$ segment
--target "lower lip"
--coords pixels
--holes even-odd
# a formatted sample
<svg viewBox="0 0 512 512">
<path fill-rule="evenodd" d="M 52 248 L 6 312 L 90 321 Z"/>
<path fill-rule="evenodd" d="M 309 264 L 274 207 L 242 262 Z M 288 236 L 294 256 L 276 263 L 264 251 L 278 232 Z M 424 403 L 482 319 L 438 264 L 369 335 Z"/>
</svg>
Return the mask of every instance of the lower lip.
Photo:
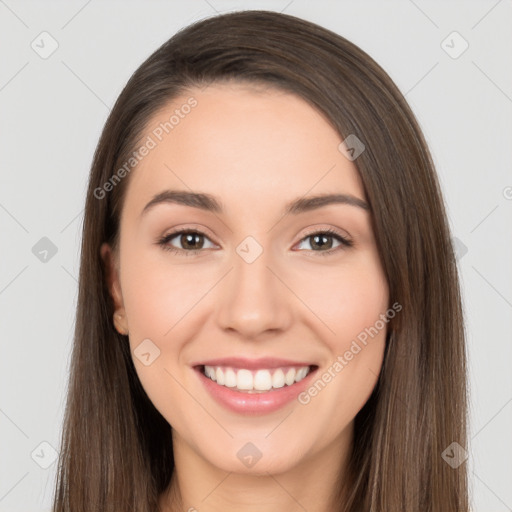
<svg viewBox="0 0 512 512">
<path fill-rule="evenodd" d="M 200 368 L 194 368 L 206 389 L 217 402 L 232 411 L 242 414 L 261 414 L 270 413 L 278 410 L 294 400 L 302 392 L 310 385 L 310 381 L 318 368 L 312 369 L 304 379 L 289 386 L 285 386 L 267 392 L 253 393 L 242 392 L 238 391 L 234 388 L 230 388 L 218 384 L 203 374 Z"/>
</svg>

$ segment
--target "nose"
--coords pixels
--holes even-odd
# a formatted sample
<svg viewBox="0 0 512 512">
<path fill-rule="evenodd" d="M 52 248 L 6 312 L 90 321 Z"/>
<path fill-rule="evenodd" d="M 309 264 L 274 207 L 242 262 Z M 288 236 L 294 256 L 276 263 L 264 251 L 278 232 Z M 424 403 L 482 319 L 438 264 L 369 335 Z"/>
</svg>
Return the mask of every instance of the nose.
<svg viewBox="0 0 512 512">
<path fill-rule="evenodd" d="M 218 297 L 217 322 L 219 327 L 226 331 L 230 331 L 240 338 L 253 340 L 271 332 L 285 331 L 290 326 L 292 319 L 293 295 L 280 278 L 279 265 L 271 260 L 269 251 L 264 251 L 254 261 L 248 262 L 235 251 L 231 260 L 233 268 L 221 283 Z"/>
</svg>

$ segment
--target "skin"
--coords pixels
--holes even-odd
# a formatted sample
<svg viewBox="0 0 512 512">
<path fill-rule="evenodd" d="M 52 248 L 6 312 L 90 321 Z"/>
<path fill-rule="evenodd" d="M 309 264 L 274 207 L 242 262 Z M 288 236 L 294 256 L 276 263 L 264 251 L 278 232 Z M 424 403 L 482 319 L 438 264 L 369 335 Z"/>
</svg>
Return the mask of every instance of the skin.
<svg viewBox="0 0 512 512">
<path fill-rule="evenodd" d="M 100 252 L 109 270 L 109 284 L 118 317 L 115 325 L 120 332 L 128 332 L 132 352 L 147 337 L 160 349 L 160 355 L 147 367 L 134 356 L 135 369 L 151 401 L 172 426 L 176 470 L 167 492 L 161 495 L 162 511 L 294 511 L 325 512 L 333 510 L 332 493 L 344 473 L 353 438 L 353 419 L 371 395 L 381 369 L 387 328 L 383 328 L 306 406 L 294 400 L 276 412 L 254 416 L 237 414 L 216 403 L 205 390 L 191 364 L 200 360 L 233 356 L 252 358 L 271 356 L 317 363 L 321 376 L 366 328 L 372 326 L 388 308 L 388 289 L 375 242 L 370 212 L 347 204 L 328 205 L 306 213 L 281 215 L 285 204 L 296 198 L 325 193 L 347 193 L 366 201 L 365 192 L 356 167 L 337 149 L 342 139 L 320 113 L 298 96 L 280 91 L 239 84 L 215 84 L 203 90 L 193 89 L 168 105 L 149 122 L 147 134 L 192 95 L 199 103 L 132 171 L 121 216 L 119 254 L 104 243 Z M 181 204 L 159 204 L 140 217 L 142 209 L 156 194 L 170 188 L 217 195 L 226 210 L 219 215 Z M 180 227 L 197 229 L 207 235 L 196 243 L 202 252 L 194 255 L 172 254 L 155 243 L 158 239 Z M 250 265 L 237 254 L 236 247 L 250 234 L 263 247 L 263 253 Z M 311 234 L 330 228 L 353 241 L 353 247 L 345 247 L 335 238 L 327 238 L 325 249 L 314 248 Z M 235 455 L 248 441 L 257 446 L 263 457 L 249 469 Z M 167 244 L 182 249 L 183 238 L 178 235 Z M 332 247 L 336 252 L 324 255 Z"/>
</svg>

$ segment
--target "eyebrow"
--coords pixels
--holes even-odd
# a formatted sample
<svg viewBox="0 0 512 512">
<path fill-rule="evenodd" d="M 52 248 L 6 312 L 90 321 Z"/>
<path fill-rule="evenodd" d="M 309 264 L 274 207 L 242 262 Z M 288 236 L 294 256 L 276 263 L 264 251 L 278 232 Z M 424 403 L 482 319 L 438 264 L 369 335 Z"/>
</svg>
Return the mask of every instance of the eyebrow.
<svg viewBox="0 0 512 512">
<path fill-rule="evenodd" d="M 140 215 L 142 216 L 157 205 L 170 203 L 182 205 L 196 208 L 215 213 L 223 213 L 223 207 L 221 202 L 215 197 L 206 193 L 192 192 L 177 190 L 165 190 L 152 198 L 145 206 Z M 316 209 L 333 204 L 342 204 L 357 207 L 361 209 L 369 211 L 370 207 L 365 201 L 350 194 L 323 194 L 304 198 L 302 197 L 294 200 L 286 204 L 284 210 L 284 215 L 289 214 L 298 214 Z"/>
</svg>

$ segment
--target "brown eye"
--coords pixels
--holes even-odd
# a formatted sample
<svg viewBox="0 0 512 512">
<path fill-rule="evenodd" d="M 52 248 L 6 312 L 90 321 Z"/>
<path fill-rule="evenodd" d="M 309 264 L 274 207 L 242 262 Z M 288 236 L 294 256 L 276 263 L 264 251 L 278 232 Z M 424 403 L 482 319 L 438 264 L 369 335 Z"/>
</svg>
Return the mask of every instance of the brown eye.
<svg viewBox="0 0 512 512">
<path fill-rule="evenodd" d="M 214 247 L 214 245 L 205 234 L 197 231 L 189 230 L 182 230 L 164 236 L 158 243 L 166 250 L 187 255 L 196 253 L 201 251 L 202 249 Z M 205 241 L 211 244 L 211 247 L 205 247 Z M 175 243 L 171 243 L 174 239 Z"/>
<path fill-rule="evenodd" d="M 311 239 L 311 246 L 313 250 L 318 248 L 321 249 L 328 249 L 332 248 L 333 244 L 333 237 L 330 235 L 320 234 L 315 235 L 311 235 L 309 238 Z"/>
<path fill-rule="evenodd" d="M 189 249 L 196 250 L 202 248 L 204 243 L 204 236 L 198 233 L 194 232 L 187 233 L 181 234 L 179 239 L 181 244 L 184 249 Z"/>
<path fill-rule="evenodd" d="M 314 232 L 309 234 L 301 240 L 301 244 L 310 239 L 309 246 L 311 247 L 305 247 L 306 250 L 310 250 L 314 252 L 321 253 L 326 255 L 335 252 L 341 248 L 346 247 L 352 247 L 354 243 L 337 232 L 333 230 L 325 230 L 323 231 Z M 338 242 L 338 246 L 333 246 L 334 240 Z"/>
</svg>

